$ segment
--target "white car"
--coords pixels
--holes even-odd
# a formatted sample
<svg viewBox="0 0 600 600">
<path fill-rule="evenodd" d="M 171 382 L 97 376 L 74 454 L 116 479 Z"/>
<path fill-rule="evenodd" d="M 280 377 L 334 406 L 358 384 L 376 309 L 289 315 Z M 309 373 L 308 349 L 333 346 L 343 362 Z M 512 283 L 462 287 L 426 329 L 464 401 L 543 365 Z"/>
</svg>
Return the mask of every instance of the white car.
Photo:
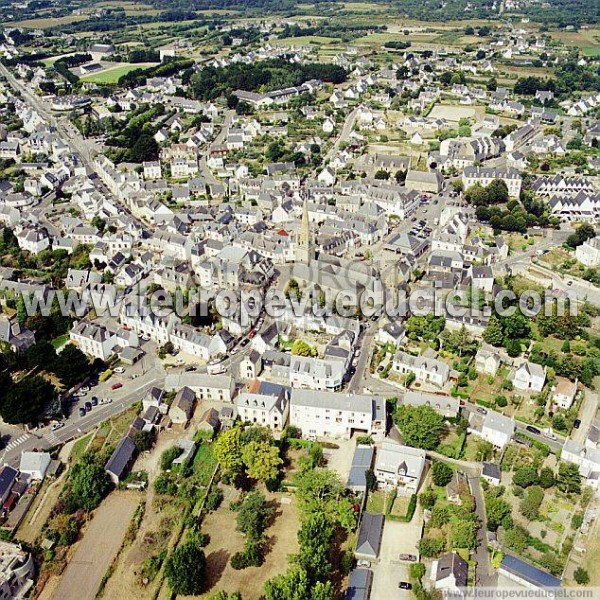
<svg viewBox="0 0 600 600">
<path fill-rule="evenodd" d="M 51 426 L 50 430 L 53 431 L 55 431 L 65 426 L 65 424 L 64 422 L 60 422 Z"/>
<path fill-rule="evenodd" d="M 118 374 L 123 374 L 125 371 L 126 370 L 122 367 L 116 367 L 113 371 Z"/>
<path fill-rule="evenodd" d="M 84 386 L 80 388 L 80 391 L 85 393 L 89 391 L 90 388 L 88 386 Z"/>
</svg>

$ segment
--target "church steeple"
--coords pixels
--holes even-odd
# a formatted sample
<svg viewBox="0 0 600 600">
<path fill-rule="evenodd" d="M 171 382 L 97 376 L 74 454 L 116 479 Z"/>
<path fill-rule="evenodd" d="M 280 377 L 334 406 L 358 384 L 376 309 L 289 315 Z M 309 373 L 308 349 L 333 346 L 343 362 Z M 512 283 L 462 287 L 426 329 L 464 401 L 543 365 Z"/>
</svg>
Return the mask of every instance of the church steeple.
<svg viewBox="0 0 600 600">
<path fill-rule="evenodd" d="M 301 223 L 297 239 L 297 261 L 302 263 L 309 264 L 314 255 L 308 210 L 308 196 L 305 196 L 303 203 L 303 210 Z"/>
</svg>

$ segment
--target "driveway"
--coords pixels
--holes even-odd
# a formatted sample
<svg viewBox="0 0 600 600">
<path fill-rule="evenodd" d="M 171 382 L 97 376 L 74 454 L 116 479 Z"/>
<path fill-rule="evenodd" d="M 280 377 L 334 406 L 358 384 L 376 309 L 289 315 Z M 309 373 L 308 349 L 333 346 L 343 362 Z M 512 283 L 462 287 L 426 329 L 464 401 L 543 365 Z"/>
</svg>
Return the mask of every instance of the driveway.
<svg viewBox="0 0 600 600">
<path fill-rule="evenodd" d="M 97 511 L 62 576 L 60 583 L 52 595 L 52 600 L 70 600 L 74 598 L 94 598 L 97 592 L 103 577 L 120 548 L 134 512 L 140 501 L 140 496 L 131 492 L 122 492 L 116 491 L 108 496 Z"/>
<path fill-rule="evenodd" d="M 421 512 L 418 508 L 411 523 L 405 523 L 389 520 L 385 521 L 378 564 L 371 565 L 374 573 L 371 596 L 373 600 L 412 600 L 412 591 L 399 589 L 398 585 L 400 581 L 409 581 L 409 571 L 410 563 L 398 561 L 399 553 L 406 553 L 418 556 L 417 548 L 421 535 L 423 525 Z"/>
<path fill-rule="evenodd" d="M 476 512 L 480 522 L 480 526 L 477 533 L 477 538 L 478 546 L 475 552 L 475 557 L 477 562 L 476 573 L 476 585 L 479 587 L 496 587 L 497 583 L 497 573 L 490 574 L 487 546 L 487 521 L 483 494 L 478 476 L 473 476 L 469 478 L 469 483 L 476 505 Z"/>
<path fill-rule="evenodd" d="M 571 436 L 572 440 L 580 444 L 584 444 L 588 430 L 596 414 L 598 407 L 598 393 L 585 389 L 585 396 L 582 402 L 579 413 L 579 417 L 581 421 L 581 426 L 577 429 L 573 429 Z"/>
</svg>

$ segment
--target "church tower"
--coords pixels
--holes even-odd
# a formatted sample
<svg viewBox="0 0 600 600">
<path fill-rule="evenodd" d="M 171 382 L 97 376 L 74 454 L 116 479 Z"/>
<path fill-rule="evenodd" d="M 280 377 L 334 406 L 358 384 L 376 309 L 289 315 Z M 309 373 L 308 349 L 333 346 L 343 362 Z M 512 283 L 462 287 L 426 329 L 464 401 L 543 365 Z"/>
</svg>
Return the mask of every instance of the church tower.
<svg viewBox="0 0 600 600">
<path fill-rule="evenodd" d="M 314 256 L 314 251 L 308 213 L 308 198 L 305 196 L 303 204 L 303 211 L 301 223 L 297 238 L 296 261 L 309 265 Z"/>
</svg>

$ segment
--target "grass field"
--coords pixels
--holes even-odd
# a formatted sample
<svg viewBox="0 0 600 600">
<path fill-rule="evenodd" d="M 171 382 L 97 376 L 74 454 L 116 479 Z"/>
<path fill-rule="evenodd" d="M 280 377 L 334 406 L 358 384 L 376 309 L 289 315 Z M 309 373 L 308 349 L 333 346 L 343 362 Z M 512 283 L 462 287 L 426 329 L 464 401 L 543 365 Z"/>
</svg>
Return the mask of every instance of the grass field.
<svg viewBox="0 0 600 600">
<path fill-rule="evenodd" d="M 100 8 L 123 8 L 123 9 L 127 15 L 154 15 L 159 13 L 160 11 L 148 5 L 140 4 L 134 2 L 122 1 L 106 1 L 97 4 L 96 6 Z"/>
<path fill-rule="evenodd" d="M 339 41 L 334 38 L 319 36 L 304 36 L 300 37 L 295 37 L 278 39 L 271 42 L 273 45 L 284 46 L 302 46 L 310 44 L 321 45 L 327 45 L 335 43 Z"/>
<path fill-rule="evenodd" d="M 15 27 L 37 29 L 41 29 L 59 26 L 60 25 L 64 25 L 84 20 L 88 17 L 84 15 L 67 15 L 67 16 L 51 18 L 39 18 L 21 21 L 10 24 Z"/>
<path fill-rule="evenodd" d="M 564 31 L 556 32 L 551 32 L 551 37 L 558 39 L 563 43 L 568 46 L 576 47 L 580 49 L 584 55 L 594 57 L 600 56 L 600 28 L 591 28 L 593 29 L 582 30 L 575 32 L 568 32 Z"/>
<path fill-rule="evenodd" d="M 153 65 L 154 63 L 141 63 L 137 64 L 120 64 L 116 66 L 97 73 L 92 73 L 88 75 L 81 77 L 81 81 L 102 84 L 112 84 L 117 83 L 120 77 L 138 68 L 147 68 Z"/>
</svg>

